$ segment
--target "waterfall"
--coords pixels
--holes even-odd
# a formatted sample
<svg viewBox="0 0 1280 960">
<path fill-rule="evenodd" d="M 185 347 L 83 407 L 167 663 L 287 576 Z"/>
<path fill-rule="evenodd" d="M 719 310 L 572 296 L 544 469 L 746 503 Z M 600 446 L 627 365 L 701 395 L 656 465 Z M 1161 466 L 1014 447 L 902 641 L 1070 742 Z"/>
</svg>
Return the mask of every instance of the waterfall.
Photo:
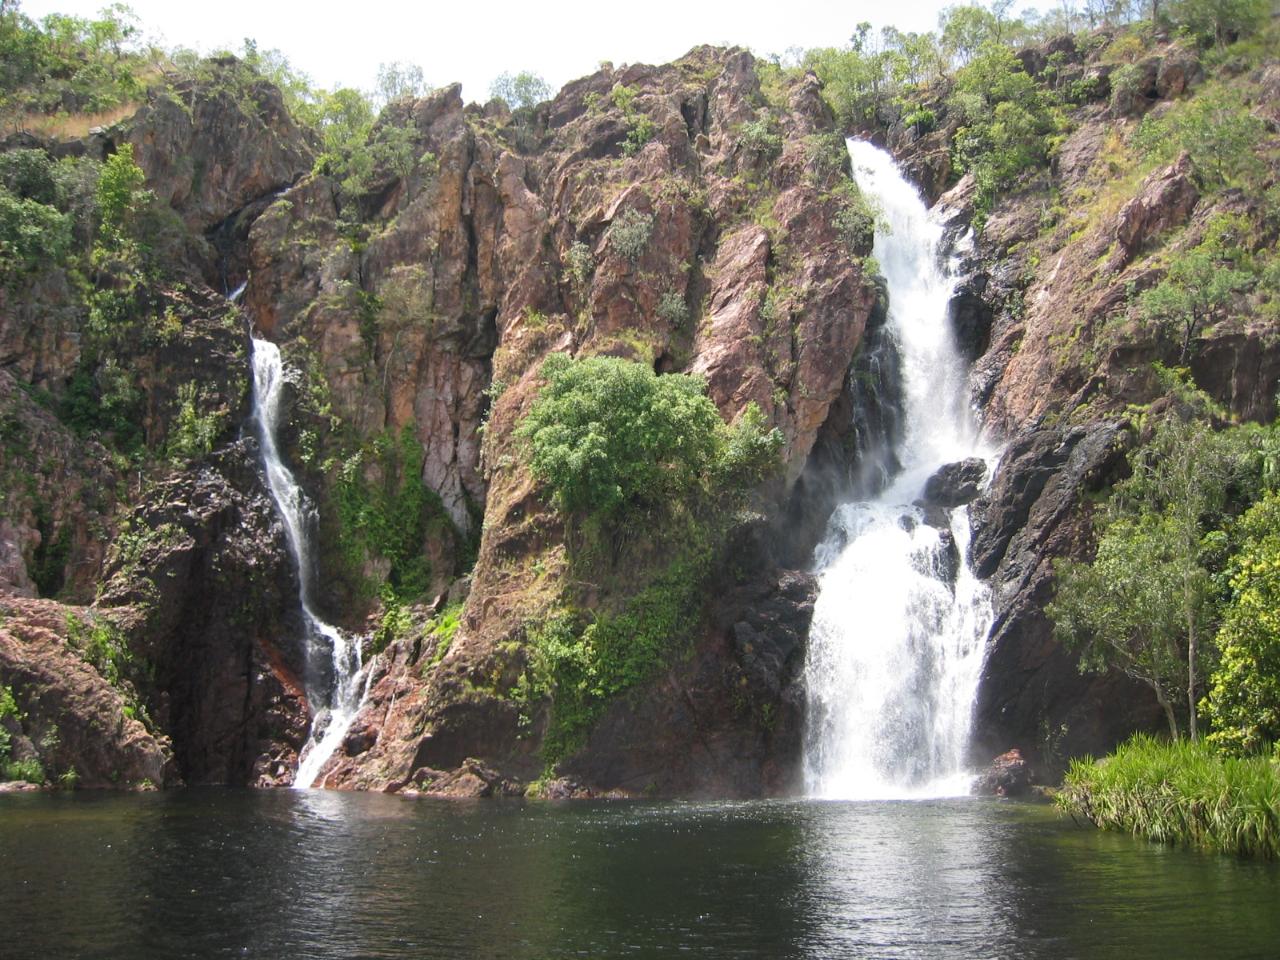
<svg viewBox="0 0 1280 960">
<path fill-rule="evenodd" d="M 308 533 L 314 521 L 312 507 L 289 469 L 282 460 L 277 445 L 284 377 L 283 363 L 277 345 L 254 338 L 252 350 L 254 412 L 268 485 L 285 530 L 287 544 L 298 571 L 299 597 L 305 635 L 306 674 L 305 681 L 313 721 L 307 742 L 302 751 L 293 786 L 308 789 L 344 738 L 359 709 L 362 693 L 359 682 L 361 663 L 359 644 L 351 637 L 323 620 L 315 611 L 312 600 L 315 571 Z"/>
<path fill-rule="evenodd" d="M 967 561 L 969 528 L 966 508 L 927 510 L 916 503 L 928 478 L 943 464 L 978 456 L 991 463 L 993 452 L 983 446 L 967 397 L 965 367 L 954 345 L 947 314 L 955 282 L 942 255 L 943 227 L 931 218 L 922 199 L 885 152 L 865 142 L 848 142 L 859 187 L 878 202 L 887 230 L 878 230 L 873 252 L 887 281 L 889 294 L 887 333 L 896 343 L 903 410 L 891 461 L 898 469 L 875 499 L 845 503 L 836 510 L 814 557 L 820 580 L 804 673 L 809 705 L 805 749 L 805 786 L 810 795 L 829 798 L 868 799 L 950 795 L 969 792 L 964 763 L 973 704 L 991 618 L 988 590 L 970 572 Z"/>
</svg>

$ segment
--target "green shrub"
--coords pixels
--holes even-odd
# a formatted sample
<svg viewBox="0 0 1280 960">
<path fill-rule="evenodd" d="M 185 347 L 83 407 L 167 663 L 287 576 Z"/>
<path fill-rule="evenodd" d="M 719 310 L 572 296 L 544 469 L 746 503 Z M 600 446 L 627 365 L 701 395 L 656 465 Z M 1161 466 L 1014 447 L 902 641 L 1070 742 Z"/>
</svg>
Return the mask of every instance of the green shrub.
<svg viewBox="0 0 1280 960">
<path fill-rule="evenodd" d="M 0 279 L 9 282 L 21 275 L 33 272 L 45 265 L 62 261 L 72 244 L 72 219 L 51 206 L 29 199 L 16 197 L 8 189 L 0 188 Z"/>
<path fill-rule="evenodd" d="M 668 290 L 661 295 L 656 310 L 657 316 L 674 328 L 682 327 L 689 321 L 689 311 L 683 295 L 677 290 Z"/>
<path fill-rule="evenodd" d="M 768 119 L 756 119 L 743 124 L 739 131 L 739 139 L 743 146 L 765 159 L 772 159 L 782 152 L 783 142 L 782 137 L 772 131 Z"/>
<path fill-rule="evenodd" d="M 1280 768 L 1265 757 L 1242 759 L 1217 757 L 1207 743 L 1187 741 L 1163 742 L 1138 734 L 1100 762 L 1088 758 L 1072 761 L 1056 801 L 1060 808 L 1106 829 L 1117 829 L 1160 842 L 1184 844 L 1210 850 L 1271 858 L 1280 857 Z"/>
<path fill-rule="evenodd" d="M 1177 103 L 1165 114 L 1144 118 L 1134 138 L 1135 147 L 1141 153 L 1159 162 L 1169 162 L 1181 151 L 1187 151 L 1197 175 L 1208 186 L 1246 184 L 1263 175 L 1266 168 L 1259 155 L 1260 146 L 1266 134 L 1265 123 L 1251 112 L 1240 91 L 1228 87 L 1205 90 L 1190 100 Z"/>
<path fill-rule="evenodd" d="M 633 208 L 627 208 L 612 223 L 609 233 L 609 245 L 620 256 L 634 263 L 640 258 L 647 248 L 653 231 L 654 219 L 653 214 L 645 214 Z"/>
<path fill-rule="evenodd" d="M 582 286 L 589 280 L 594 268 L 594 258 L 590 247 L 585 243 L 579 241 L 572 244 L 567 255 L 567 262 L 570 275 L 576 285 Z"/>
<path fill-rule="evenodd" d="M 1221 660 L 1211 676 L 1209 692 L 1201 706 L 1212 727 L 1209 742 L 1232 754 L 1245 754 L 1265 751 L 1270 743 L 1280 745 L 1280 496 L 1272 494 L 1252 507 L 1242 518 L 1241 529 L 1246 539 L 1240 551 L 1232 558 L 1230 570 L 1231 598 L 1226 606 L 1217 639 Z"/>
<path fill-rule="evenodd" d="M 769 431 L 761 413 L 750 408 L 733 428 L 726 427 L 699 378 L 680 374 L 657 376 L 647 365 L 605 356 L 573 360 L 558 353 L 545 362 L 541 372 L 547 383 L 516 431 L 535 476 L 552 488 L 558 502 L 566 512 L 611 517 L 632 509 L 661 507 L 669 503 L 740 494 L 759 478 L 758 461 L 775 464 L 782 441 L 779 431 Z"/>
<path fill-rule="evenodd" d="M 1054 144 L 1054 135 L 1063 127 L 1062 117 L 1045 90 L 1032 79 L 1009 47 L 989 42 L 971 62 L 956 73 L 955 85 L 947 103 L 963 120 L 955 135 L 953 161 L 960 170 L 973 172 L 976 185 L 974 225 L 980 229 L 999 191 L 1009 186 L 1023 171 L 1042 166 Z"/>
<path fill-rule="evenodd" d="M 339 549 L 350 565 L 359 569 L 372 558 L 381 558 L 389 564 L 388 585 L 393 596 L 403 604 L 419 599 L 430 583 L 431 571 L 423 549 L 431 529 L 452 528 L 439 497 L 428 487 L 422 477 L 423 451 L 412 424 L 405 424 L 400 431 L 385 431 L 339 465 L 334 494 L 339 531 Z"/>
<path fill-rule="evenodd" d="M 552 701 L 550 723 L 541 745 L 547 772 L 583 745 L 593 725 L 613 699 L 653 677 L 686 642 L 699 622 L 710 552 L 693 550 L 673 561 L 653 582 L 630 599 L 621 613 L 593 618 L 565 610 L 527 627 L 531 664 L 513 694 L 527 720 L 532 704 L 547 697 Z"/>
</svg>

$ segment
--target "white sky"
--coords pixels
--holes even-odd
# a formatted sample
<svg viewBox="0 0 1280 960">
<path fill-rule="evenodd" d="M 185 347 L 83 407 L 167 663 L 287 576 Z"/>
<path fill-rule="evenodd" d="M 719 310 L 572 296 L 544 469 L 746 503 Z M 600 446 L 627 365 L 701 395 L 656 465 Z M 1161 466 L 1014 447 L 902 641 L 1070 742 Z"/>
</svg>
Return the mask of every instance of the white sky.
<svg viewBox="0 0 1280 960">
<path fill-rule="evenodd" d="M 837 46 L 847 41 L 859 21 L 868 20 L 878 27 L 890 23 L 905 31 L 934 29 L 938 11 L 952 0 L 898 0 L 892 4 L 825 0 L 774 0 L 764 3 L 687 0 L 628 0 L 621 2 L 483 0 L 473 3 L 390 0 L 286 2 L 255 0 L 129 0 L 149 36 L 167 46 L 186 46 L 207 53 L 217 49 L 239 50 L 245 36 L 254 38 L 261 49 L 277 48 L 318 86 L 372 88 L 380 62 L 405 61 L 420 65 L 430 86 L 462 82 L 464 100 L 486 100 L 491 82 L 500 73 L 533 70 L 558 90 L 566 82 L 594 71 L 600 63 L 665 63 L 701 43 L 746 45 L 758 54 L 783 53 L 790 47 Z M 36 20 L 51 12 L 92 17 L 106 0 L 22 0 L 19 9 Z M 1028 1 L 1040 7 L 1053 0 Z"/>
</svg>

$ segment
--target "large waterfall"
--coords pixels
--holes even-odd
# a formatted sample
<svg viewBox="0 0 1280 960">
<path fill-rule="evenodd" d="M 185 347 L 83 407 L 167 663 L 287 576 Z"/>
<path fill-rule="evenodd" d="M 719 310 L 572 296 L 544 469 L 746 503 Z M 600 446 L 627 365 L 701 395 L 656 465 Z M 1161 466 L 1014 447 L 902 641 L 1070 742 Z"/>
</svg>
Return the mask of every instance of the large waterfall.
<svg viewBox="0 0 1280 960">
<path fill-rule="evenodd" d="M 873 252 L 889 285 L 888 331 L 900 356 L 902 430 L 892 457 L 902 467 L 874 499 L 843 504 L 835 511 L 815 558 L 820 584 L 804 672 L 809 704 L 805 767 L 807 793 L 824 798 L 871 799 L 952 795 L 969 790 L 964 764 L 972 707 L 991 618 L 987 588 L 972 576 L 966 560 L 969 532 L 966 509 L 928 511 L 917 504 L 926 480 L 943 464 L 977 456 L 990 461 L 991 451 L 984 448 L 968 403 L 963 363 L 955 347 L 947 314 L 954 283 L 942 253 L 943 227 L 932 219 L 916 189 L 904 179 L 887 153 L 867 143 L 849 141 L 855 176 L 864 193 L 878 201 L 887 230 L 878 230 Z"/>
<path fill-rule="evenodd" d="M 288 546 L 298 570 L 299 596 L 305 635 L 307 697 L 313 720 L 308 740 L 303 749 L 293 786 L 307 789 L 344 738 L 360 707 L 360 649 L 355 640 L 317 615 L 311 601 L 316 568 L 309 547 L 309 530 L 313 520 L 309 503 L 288 467 L 282 462 L 277 445 L 284 368 L 277 345 L 255 338 L 252 343 L 254 411 L 269 488 L 283 524 Z"/>
</svg>

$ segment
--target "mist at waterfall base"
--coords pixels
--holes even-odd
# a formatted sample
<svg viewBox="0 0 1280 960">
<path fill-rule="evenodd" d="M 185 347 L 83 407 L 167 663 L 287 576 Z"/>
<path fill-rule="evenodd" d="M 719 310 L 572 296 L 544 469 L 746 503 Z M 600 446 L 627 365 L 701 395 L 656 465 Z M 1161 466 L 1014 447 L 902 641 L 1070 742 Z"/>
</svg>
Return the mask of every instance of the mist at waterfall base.
<svg viewBox="0 0 1280 960">
<path fill-rule="evenodd" d="M 284 529 L 288 548 L 297 570 L 306 659 L 305 685 L 313 724 L 307 742 L 302 751 L 293 786 L 300 788 L 311 788 L 322 768 L 342 742 L 359 709 L 361 659 L 358 641 L 322 619 L 313 608 L 312 594 L 316 571 L 310 547 L 314 517 L 309 501 L 281 457 L 277 445 L 285 379 L 282 357 L 276 344 L 254 338 L 252 348 L 254 415 L 268 486 Z"/>
<path fill-rule="evenodd" d="M 809 709 L 805 748 L 805 787 L 810 796 L 831 799 L 919 798 L 966 794 L 972 778 L 964 771 L 970 719 L 991 619 L 988 589 L 972 575 L 966 560 L 970 529 L 965 508 L 930 513 L 916 504 L 927 480 L 941 465 L 975 457 L 991 462 L 994 452 L 982 441 L 968 402 L 965 367 L 954 344 L 947 313 L 955 282 L 943 255 L 943 229 L 885 151 L 864 142 L 848 141 L 855 178 L 864 194 L 877 202 L 886 229 L 878 228 L 873 253 L 888 284 L 889 308 L 886 332 L 898 361 L 890 366 L 901 382 L 884 385 L 900 396 L 900 435 L 884 440 L 889 449 L 859 451 L 863 457 L 886 463 L 884 488 L 870 498 L 838 506 L 814 557 L 821 582 L 808 644 L 805 678 Z"/>
</svg>

